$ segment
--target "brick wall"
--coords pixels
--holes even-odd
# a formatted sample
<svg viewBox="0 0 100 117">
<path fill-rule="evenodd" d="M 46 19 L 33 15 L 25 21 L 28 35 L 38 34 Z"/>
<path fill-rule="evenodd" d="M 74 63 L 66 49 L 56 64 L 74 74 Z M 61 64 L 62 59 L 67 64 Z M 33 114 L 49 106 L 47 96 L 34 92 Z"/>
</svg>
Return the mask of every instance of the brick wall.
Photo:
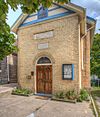
<svg viewBox="0 0 100 117">
<path fill-rule="evenodd" d="M 84 37 L 84 42 L 83 49 L 84 47 L 83 53 L 84 51 L 83 55 L 84 59 L 83 64 L 84 62 L 84 69 L 82 71 L 82 87 L 89 88 L 90 88 L 90 32 L 89 30 L 85 38 Z"/>
<path fill-rule="evenodd" d="M 60 18 L 62 19 L 56 19 L 56 20 L 38 24 L 33 25 L 26 27 L 20 28 L 18 32 L 18 45 L 19 49 L 18 56 L 18 81 L 21 87 L 26 88 L 33 89 L 31 90 L 36 91 L 36 83 L 35 85 L 36 79 L 36 60 L 41 56 L 47 55 L 52 61 L 53 69 L 53 81 L 52 86 L 53 84 L 52 92 L 54 93 L 61 90 L 65 90 L 74 89 L 79 90 L 79 37 L 78 20 L 78 16 L 74 15 L 70 17 Z M 62 64 L 70 64 L 74 64 L 75 67 L 74 80 L 62 80 Z M 52 30 L 54 31 L 54 35 L 52 38 L 48 39 L 36 39 L 38 40 L 33 39 L 33 35 L 37 33 L 48 31 L 50 30 Z M 47 49 L 39 50 L 37 47 L 38 43 L 48 43 L 49 45 L 49 47 Z M 32 79 L 27 79 L 27 76 L 31 74 L 31 71 L 34 71 L 34 76 L 30 78 Z"/>
</svg>

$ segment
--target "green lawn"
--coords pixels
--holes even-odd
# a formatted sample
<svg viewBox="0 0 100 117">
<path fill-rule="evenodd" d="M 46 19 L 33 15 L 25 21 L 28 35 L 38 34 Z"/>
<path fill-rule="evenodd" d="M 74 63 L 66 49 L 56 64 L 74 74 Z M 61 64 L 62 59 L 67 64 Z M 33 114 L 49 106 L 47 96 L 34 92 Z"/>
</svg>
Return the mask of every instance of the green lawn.
<svg viewBox="0 0 100 117">
<path fill-rule="evenodd" d="M 91 90 L 92 95 L 97 96 L 95 97 L 100 97 L 100 87 L 93 87 L 92 92 Z"/>
</svg>

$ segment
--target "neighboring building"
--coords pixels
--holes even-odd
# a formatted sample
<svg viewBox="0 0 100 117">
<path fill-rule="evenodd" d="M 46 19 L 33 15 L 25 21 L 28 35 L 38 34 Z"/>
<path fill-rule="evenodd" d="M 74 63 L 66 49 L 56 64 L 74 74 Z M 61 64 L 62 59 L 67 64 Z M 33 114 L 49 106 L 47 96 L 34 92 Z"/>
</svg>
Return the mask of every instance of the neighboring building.
<svg viewBox="0 0 100 117">
<path fill-rule="evenodd" d="M 6 57 L 1 61 L 0 62 L 0 84 L 12 83 L 16 83 L 17 81 L 17 54 L 15 53 L 12 54 Z"/>
<path fill-rule="evenodd" d="M 98 76 L 96 75 L 91 75 L 91 79 L 98 79 Z"/>
<path fill-rule="evenodd" d="M 3 61 L 0 62 L 0 84 L 4 83 L 8 83 L 8 79 L 7 66 L 7 58 L 4 58 Z"/>
<path fill-rule="evenodd" d="M 18 36 L 18 46 L 19 50 L 18 55 L 18 81 L 19 85 L 23 88 L 27 88 L 31 89 L 31 90 L 36 93 L 51 94 L 64 90 L 63 91 L 74 89 L 78 91 L 82 88 L 90 88 L 90 48 L 92 45 L 94 33 L 95 25 L 95 20 L 89 17 L 86 17 L 86 12 L 84 8 L 78 6 L 71 3 L 64 5 L 60 5 L 55 3 L 48 9 L 41 7 L 38 13 L 34 13 L 30 15 L 22 14 L 15 23 L 12 27 L 12 31 L 16 33 Z"/>
</svg>

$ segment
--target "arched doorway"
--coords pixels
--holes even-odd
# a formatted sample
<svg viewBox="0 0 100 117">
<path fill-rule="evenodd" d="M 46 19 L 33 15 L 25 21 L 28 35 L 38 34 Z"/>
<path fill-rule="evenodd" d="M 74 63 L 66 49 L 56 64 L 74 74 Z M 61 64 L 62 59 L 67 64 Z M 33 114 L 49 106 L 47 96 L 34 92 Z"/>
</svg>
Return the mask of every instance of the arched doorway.
<svg viewBox="0 0 100 117">
<path fill-rule="evenodd" d="M 36 67 L 36 87 L 37 93 L 48 94 L 52 94 L 52 65 L 51 60 L 47 57 L 42 57 L 38 59 Z"/>
</svg>

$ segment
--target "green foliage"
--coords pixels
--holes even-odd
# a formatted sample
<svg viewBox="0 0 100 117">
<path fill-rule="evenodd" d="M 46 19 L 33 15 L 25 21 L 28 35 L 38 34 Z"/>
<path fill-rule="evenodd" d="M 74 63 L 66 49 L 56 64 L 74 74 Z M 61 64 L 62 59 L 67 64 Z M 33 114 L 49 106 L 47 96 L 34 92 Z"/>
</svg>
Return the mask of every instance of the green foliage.
<svg viewBox="0 0 100 117">
<path fill-rule="evenodd" d="M 77 100 L 77 102 L 87 101 L 91 100 L 89 99 L 89 95 L 87 91 L 88 90 L 82 89 L 78 95 L 77 92 L 74 90 L 70 90 L 66 92 L 61 91 L 61 92 L 56 93 L 54 96 L 54 98 L 66 100 Z"/>
<path fill-rule="evenodd" d="M 92 92 L 91 90 L 91 94 L 95 97 L 100 97 L 100 87 L 93 87 Z"/>
<path fill-rule="evenodd" d="M 13 90 L 12 93 L 16 94 L 20 94 L 27 95 L 32 93 L 33 92 L 28 89 L 21 89 L 17 88 Z"/>
<path fill-rule="evenodd" d="M 89 95 L 87 91 L 88 90 L 82 89 L 80 92 L 79 96 L 77 97 L 77 101 L 80 102 L 82 102 L 84 99 L 84 101 L 88 101 L 89 99 Z"/>
<path fill-rule="evenodd" d="M 14 45 L 12 44 L 15 42 L 14 35 L 9 33 L 11 32 L 9 31 L 8 33 L 4 32 L 6 33 L 1 33 L 0 31 L 0 60 L 1 60 L 8 55 L 14 52 L 17 52 L 17 47 Z M 9 26 L 7 27 L 8 29 L 6 30 L 9 30 Z"/>
<path fill-rule="evenodd" d="M 74 90 L 70 90 L 66 92 L 65 96 L 69 99 L 73 100 L 76 99 L 77 96 L 75 91 Z"/>
<path fill-rule="evenodd" d="M 91 65 L 91 74 L 94 75 L 94 74 L 98 76 L 100 79 L 100 34 L 95 34 L 93 45 L 91 52 L 91 61 L 90 59 Z"/>
<path fill-rule="evenodd" d="M 15 38 L 13 34 L 10 33 L 10 28 L 8 24 L 6 22 L 8 12 L 9 8 L 9 6 L 15 11 L 17 10 L 19 5 L 20 5 L 21 8 L 23 13 L 27 13 L 30 14 L 38 10 L 39 6 L 42 5 L 45 7 L 50 7 L 52 3 L 53 2 L 57 2 L 62 4 L 65 3 L 66 3 L 70 0 L 0 0 L 0 60 L 1 60 L 5 57 L 13 52 L 16 52 L 17 48 L 13 45 L 14 41 L 14 37 Z"/>
<path fill-rule="evenodd" d="M 60 99 L 64 99 L 64 92 L 62 91 L 60 92 L 55 94 L 55 97 Z"/>
<path fill-rule="evenodd" d="M 55 94 L 54 97 L 60 99 L 64 99 L 75 100 L 77 98 L 77 94 L 74 90 L 70 90 L 66 92 L 64 92 L 62 91 Z"/>
</svg>

